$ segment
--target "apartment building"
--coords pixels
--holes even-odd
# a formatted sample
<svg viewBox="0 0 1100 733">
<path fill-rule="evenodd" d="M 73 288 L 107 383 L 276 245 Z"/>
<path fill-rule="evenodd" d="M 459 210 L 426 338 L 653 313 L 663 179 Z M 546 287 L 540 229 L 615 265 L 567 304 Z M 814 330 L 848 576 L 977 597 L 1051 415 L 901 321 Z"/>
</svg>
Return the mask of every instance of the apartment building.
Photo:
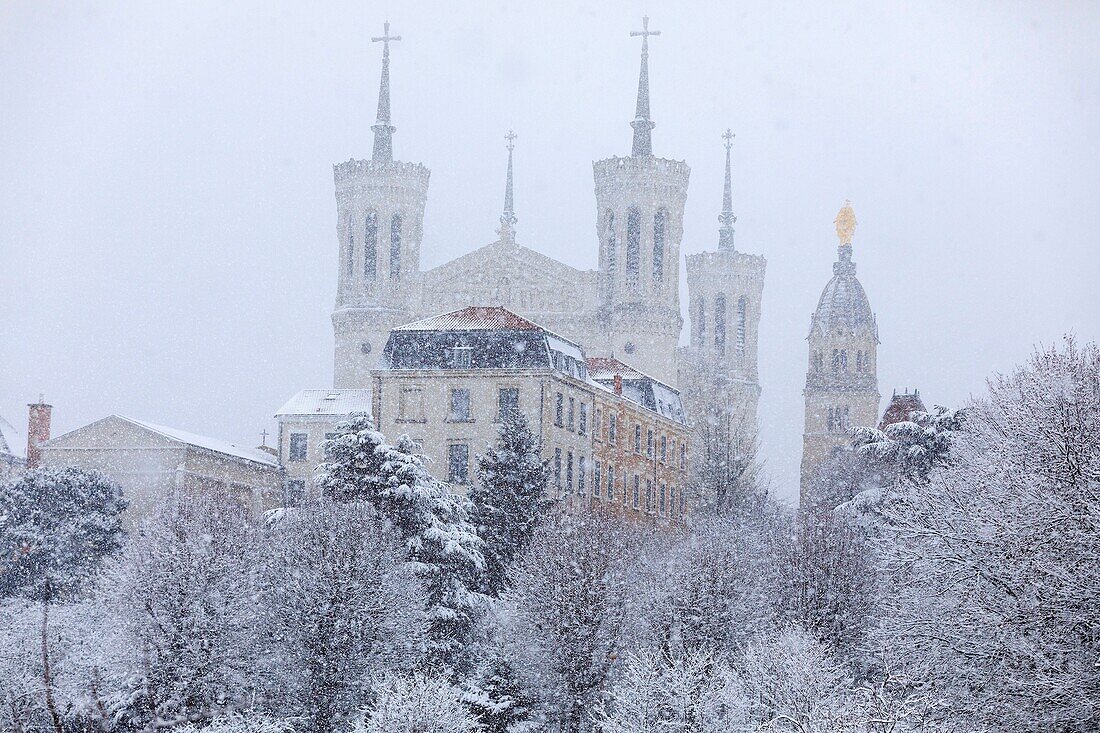
<svg viewBox="0 0 1100 733">
<path fill-rule="evenodd" d="M 549 463 L 554 494 L 574 507 L 597 505 L 640 518 L 679 520 L 690 508 L 684 498 L 688 432 L 678 391 L 614 359 L 587 359 L 581 346 L 501 307 L 471 307 L 393 328 L 378 367 L 372 374 L 373 411 L 378 429 L 392 440 L 405 433 L 419 446 L 433 475 L 462 491 L 476 480 L 476 457 L 496 441 L 501 420 L 512 409 L 525 414 Z"/>
</svg>

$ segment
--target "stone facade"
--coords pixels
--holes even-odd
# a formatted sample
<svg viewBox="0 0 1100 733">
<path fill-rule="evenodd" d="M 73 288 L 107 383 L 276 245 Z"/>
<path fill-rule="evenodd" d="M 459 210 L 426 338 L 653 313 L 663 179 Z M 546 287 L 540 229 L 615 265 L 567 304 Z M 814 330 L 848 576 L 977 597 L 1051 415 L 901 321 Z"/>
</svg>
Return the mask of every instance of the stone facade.
<svg viewBox="0 0 1100 733">
<path fill-rule="evenodd" d="M 275 456 L 260 449 L 239 447 L 228 443 L 116 415 L 112 415 L 43 443 L 41 449 L 43 465 L 72 467 L 101 471 L 121 486 L 130 504 L 127 514 L 128 521 L 133 522 L 152 512 L 158 503 L 174 491 L 230 497 L 250 512 L 257 513 L 280 505 L 283 491 L 283 472 Z"/>
<path fill-rule="evenodd" d="M 704 336 L 682 351 L 679 346 L 683 323 L 679 287 L 683 220 L 691 169 L 685 162 L 653 156 L 650 133 L 647 36 L 643 52 L 632 155 L 593 162 L 596 241 L 592 244 L 597 269 L 581 271 L 516 243 L 511 174 L 508 178 L 500 239 L 432 270 L 420 271 L 421 237 L 429 173 L 423 165 L 393 162 L 389 96 L 388 55 L 384 56 L 374 159 L 336 165 L 337 235 L 341 263 L 333 322 L 336 342 L 334 383 L 337 388 L 367 388 L 387 332 L 396 325 L 473 305 L 506 307 L 584 346 L 589 355 L 620 358 L 661 382 L 680 387 L 696 402 L 718 395 L 745 416 L 748 432 L 755 432 L 758 395 L 757 340 L 765 266 L 764 258 L 733 251 L 728 135 L 723 223 L 718 250 L 688 257 L 688 303 L 701 304 L 705 317 L 726 324 L 729 343 L 707 344 Z"/>
<path fill-rule="evenodd" d="M 812 319 L 808 340 L 808 365 L 805 391 L 805 420 L 801 478 L 802 503 L 806 504 L 806 494 L 821 466 L 834 451 L 847 445 L 850 440 L 849 429 L 859 426 L 873 427 L 878 423 L 880 395 L 878 391 L 877 368 L 878 326 L 863 286 L 856 277 L 856 267 L 852 259 L 851 233 L 854 228 L 854 215 L 846 203 L 837 220 L 851 218 L 851 230 L 842 232 L 837 261 L 833 266 L 834 274 L 824 289 Z"/>
</svg>

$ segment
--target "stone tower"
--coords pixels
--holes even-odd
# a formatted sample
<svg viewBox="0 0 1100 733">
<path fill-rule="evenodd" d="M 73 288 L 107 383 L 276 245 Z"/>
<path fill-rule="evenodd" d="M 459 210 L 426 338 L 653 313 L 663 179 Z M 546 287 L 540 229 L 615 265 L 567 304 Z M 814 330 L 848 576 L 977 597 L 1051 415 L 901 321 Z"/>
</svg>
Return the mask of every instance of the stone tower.
<svg viewBox="0 0 1100 733">
<path fill-rule="evenodd" d="M 648 18 L 643 18 L 643 30 L 630 34 L 643 38 L 636 113 L 631 125 L 634 131 L 631 156 L 613 157 L 593 163 L 597 212 L 596 224 L 599 243 L 599 319 L 602 332 L 607 333 L 606 351 L 640 370 L 674 386 L 677 382 L 676 349 L 683 320 L 679 310 L 679 256 L 683 217 L 690 171 L 686 163 L 653 156 L 651 134 L 655 124 L 650 118 L 648 60 L 648 38 L 660 32 L 648 30 Z"/>
<path fill-rule="evenodd" d="M 835 450 L 849 444 L 849 428 L 860 426 L 874 427 L 878 421 L 877 347 L 879 343 L 877 325 L 866 294 L 856 275 L 856 266 L 852 259 L 852 242 L 856 221 L 851 205 L 847 201 L 835 220 L 839 241 L 838 258 L 833 267 L 834 274 L 825 287 L 811 320 L 807 379 L 804 392 L 805 400 L 804 446 L 801 467 L 801 502 L 807 506 L 807 493 L 822 464 Z"/>
<path fill-rule="evenodd" d="M 370 160 L 350 160 L 334 167 L 339 253 L 339 272 L 336 304 L 332 317 L 335 335 L 335 388 L 364 388 L 369 386 L 369 372 L 379 355 L 391 328 L 411 320 L 416 281 L 419 276 L 419 257 L 425 205 L 430 172 L 424 165 L 393 160 L 392 136 L 396 129 L 390 122 L 389 42 L 400 40 L 400 36 L 390 36 L 388 21 L 383 36 L 371 40 L 383 42 L 383 58 L 376 124 L 371 127 L 374 134 L 373 154 Z"/>
<path fill-rule="evenodd" d="M 702 419 L 708 408 L 715 408 L 732 417 L 734 429 L 742 430 L 745 437 L 755 436 L 760 389 L 758 371 L 758 336 L 766 262 L 762 256 L 736 251 L 734 241 L 730 153 L 733 134 L 727 129 L 724 189 L 717 250 L 689 255 L 686 259 L 689 314 L 691 325 L 690 344 L 681 351 L 681 386 L 689 414 Z"/>
</svg>

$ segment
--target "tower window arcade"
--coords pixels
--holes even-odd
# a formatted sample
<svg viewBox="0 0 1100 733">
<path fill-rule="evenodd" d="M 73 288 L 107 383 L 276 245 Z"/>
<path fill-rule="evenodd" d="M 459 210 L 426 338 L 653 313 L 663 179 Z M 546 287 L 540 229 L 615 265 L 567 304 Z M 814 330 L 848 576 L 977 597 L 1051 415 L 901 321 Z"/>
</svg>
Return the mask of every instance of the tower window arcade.
<svg viewBox="0 0 1100 733">
<path fill-rule="evenodd" d="M 724 354 L 726 342 L 726 296 L 723 294 L 718 294 L 715 299 L 714 327 L 715 335 L 715 343 L 716 351 L 720 354 Z"/>
<path fill-rule="evenodd" d="M 377 213 L 373 212 L 369 212 L 366 217 L 365 222 L 364 255 L 364 277 L 369 280 L 375 280 L 377 273 L 377 246 L 378 230 Z"/>
<path fill-rule="evenodd" d="M 400 279 L 401 273 L 401 255 L 402 229 L 403 221 L 400 214 L 395 213 L 392 217 L 390 231 L 390 278 L 394 280 Z"/>
<path fill-rule="evenodd" d="M 663 283 L 664 277 L 665 239 L 667 212 L 663 209 L 659 209 L 654 216 L 653 241 L 653 279 L 655 284 L 659 285 Z"/>
<path fill-rule="evenodd" d="M 747 304 L 746 299 L 743 295 L 738 301 L 737 316 L 736 349 L 738 356 L 744 355 L 746 344 L 746 318 Z"/>
<path fill-rule="evenodd" d="M 640 271 L 640 256 L 641 234 L 640 212 L 636 207 L 628 210 L 627 225 L 626 274 L 627 278 L 635 284 Z"/>
</svg>

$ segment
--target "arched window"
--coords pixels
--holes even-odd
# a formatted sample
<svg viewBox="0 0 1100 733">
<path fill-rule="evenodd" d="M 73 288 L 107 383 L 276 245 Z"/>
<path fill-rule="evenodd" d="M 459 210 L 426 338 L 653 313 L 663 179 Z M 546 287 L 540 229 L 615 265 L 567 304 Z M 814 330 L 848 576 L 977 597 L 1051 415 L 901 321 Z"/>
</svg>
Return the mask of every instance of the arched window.
<svg viewBox="0 0 1100 733">
<path fill-rule="evenodd" d="M 640 219 L 640 211 L 636 208 L 630 208 L 627 214 L 627 244 L 625 270 L 628 280 L 633 280 L 635 284 L 640 271 L 640 240 L 641 236 Z"/>
<path fill-rule="evenodd" d="M 348 238 L 346 258 L 346 269 L 347 277 L 352 278 L 354 271 L 355 245 L 354 226 L 350 216 L 347 223 L 348 234 Z"/>
<path fill-rule="evenodd" d="M 842 349 L 840 353 L 840 365 L 842 371 L 847 372 L 848 366 L 847 357 L 847 353 L 846 349 Z"/>
<path fill-rule="evenodd" d="M 706 308 L 705 299 L 701 298 L 698 301 L 696 311 L 696 325 L 697 345 L 701 347 L 705 344 L 706 324 Z"/>
<path fill-rule="evenodd" d="M 724 294 L 720 294 L 715 297 L 714 306 L 714 321 L 715 343 L 716 351 L 720 354 L 724 354 L 725 350 L 726 336 L 726 298 Z"/>
<path fill-rule="evenodd" d="M 828 408 L 828 413 L 827 428 L 829 432 L 833 432 L 835 429 L 835 411 L 833 407 Z"/>
<path fill-rule="evenodd" d="M 364 277 L 369 280 L 375 280 L 377 273 L 377 246 L 378 230 L 377 213 L 371 212 L 366 215 L 365 226 L 364 251 Z"/>
<path fill-rule="evenodd" d="M 663 284 L 664 274 L 666 220 L 667 215 L 664 209 L 659 209 L 654 216 L 653 238 L 653 267 L 652 269 L 653 279 L 656 284 Z"/>
<path fill-rule="evenodd" d="M 746 315 L 747 305 L 746 298 L 742 296 L 738 299 L 737 318 L 736 343 L 736 348 L 738 355 L 743 355 L 745 350 L 746 342 Z"/>
<path fill-rule="evenodd" d="M 395 280 L 400 278 L 401 272 L 402 251 L 401 250 L 403 221 L 401 215 L 395 213 L 392 217 L 390 231 L 390 278 Z"/>
<path fill-rule="evenodd" d="M 814 371 L 819 372 L 823 371 L 824 367 L 823 353 L 819 349 L 814 355 L 813 365 Z"/>
<path fill-rule="evenodd" d="M 840 372 L 840 351 L 834 348 L 832 358 L 832 369 L 834 373 Z"/>
<path fill-rule="evenodd" d="M 606 213 L 605 225 L 606 227 L 606 240 L 607 252 L 606 257 L 607 273 L 613 277 L 617 266 L 617 241 L 615 229 L 615 217 L 613 211 L 609 210 Z"/>
<path fill-rule="evenodd" d="M 857 354 L 856 366 L 857 372 L 862 373 L 864 372 L 865 364 L 863 351 L 858 351 Z"/>
</svg>

